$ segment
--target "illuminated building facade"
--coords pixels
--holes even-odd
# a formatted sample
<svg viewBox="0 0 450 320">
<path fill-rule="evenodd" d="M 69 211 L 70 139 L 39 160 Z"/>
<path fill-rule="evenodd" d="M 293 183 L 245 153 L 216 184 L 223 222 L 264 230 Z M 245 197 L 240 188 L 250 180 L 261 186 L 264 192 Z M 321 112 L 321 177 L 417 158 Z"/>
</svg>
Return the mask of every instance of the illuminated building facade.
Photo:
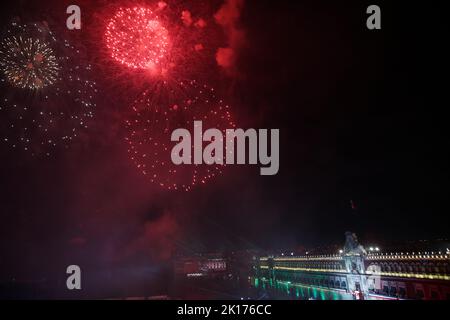
<svg viewBox="0 0 450 320">
<path fill-rule="evenodd" d="M 227 271 L 227 260 L 223 258 L 216 255 L 209 255 L 207 256 L 200 256 L 180 258 L 176 260 L 174 268 L 175 274 L 179 276 L 196 277 L 202 277 L 206 276 L 213 275 Z"/>
<path fill-rule="evenodd" d="M 450 299 L 450 252 L 391 253 L 377 252 L 368 253 L 359 245 L 349 247 L 346 243 L 346 249 L 339 254 L 334 255 L 302 256 L 270 256 L 255 258 L 254 275 L 251 279 L 253 286 L 258 290 L 264 291 L 275 297 L 294 299 L 348 300 L 353 299 L 411 299 L 444 300 Z"/>
</svg>

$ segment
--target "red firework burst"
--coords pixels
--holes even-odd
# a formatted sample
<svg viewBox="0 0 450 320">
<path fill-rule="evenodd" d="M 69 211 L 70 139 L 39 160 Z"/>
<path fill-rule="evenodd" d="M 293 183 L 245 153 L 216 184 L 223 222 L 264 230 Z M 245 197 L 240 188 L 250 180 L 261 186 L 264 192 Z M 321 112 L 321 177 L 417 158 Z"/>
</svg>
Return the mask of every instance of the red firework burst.
<svg viewBox="0 0 450 320">
<path fill-rule="evenodd" d="M 126 140 L 131 159 L 140 171 L 153 182 L 168 190 L 180 190 L 189 191 L 196 185 L 205 183 L 222 172 L 224 165 L 187 165 L 175 166 L 171 160 L 171 151 L 172 147 L 171 136 L 173 130 L 180 128 L 193 129 L 194 121 L 201 120 L 205 128 L 216 128 L 223 131 L 230 128 L 235 128 L 235 124 L 227 104 L 217 96 L 214 89 L 206 85 L 201 85 L 195 81 L 180 82 L 175 86 L 170 86 L 167 81 L 156 84 L 151 90 L 146 90 L 138 100 L 132 105 L 133 115 L 125 122 L 129 132 Z"/>
<path fill-rule="evenodd" d="M 162 25 L 158 15 L 154 13 L 151 9 L 144 7 L 135 7 L 131 8 L 119 8 L 113 17 L 108 22 L 105 35 L 106 45 L 113 59 L 131 68 L 138 69 L 152 69 L 156 67 L 166 55 L 169 44 L 169 38 L 167 29 Z"/>
<path fill-rule="evenodd" d="M 137 90 L 141 92 L 147 87 L 148 81 L 155 81 L 185 79 L 210 79 L 217 66 L 216 59 L 216 52 L 218 48 L 225 45 L 221 27 L 214 22 L 215 11 L 209 0 L 202 0 L 194 1 L 172 0 L 167 2 L 153 1 L 143 4 L 138 4 L 133 0 L 123 0 L 119 2 L 110 1 L 107 5 L 97 8 L 91 19 L 85 23 L 93 31 L 88 38 L 93 50 L 98 50 L 98 65 L 110 80 L 109 84 L 114 87 L 119 86 L 123 89 Z"/>
</svg>

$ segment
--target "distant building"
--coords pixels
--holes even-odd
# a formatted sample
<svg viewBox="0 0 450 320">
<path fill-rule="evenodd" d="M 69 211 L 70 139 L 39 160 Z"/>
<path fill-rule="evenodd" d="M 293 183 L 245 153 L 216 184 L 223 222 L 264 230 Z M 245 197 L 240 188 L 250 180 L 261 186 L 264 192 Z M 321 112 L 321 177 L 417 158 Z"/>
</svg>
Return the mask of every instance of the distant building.
<svg viewBox="0 0 450 320">
<path fill-rule="evenodd" d="M 273 296 L 296 299 L 346 300 L 355 299 L 428 299 L 437 300 L 450 299 L 450 256 L 448 252 L 411 252 L 389 253 L 373 250 L 368 252 L 358 243 L 355 236 L 347 233 L 346 244 L 339 254 L 332 255 L 276 256 L 269 256 L 254 258 L 254 274 L 251 278 L 252 285 L 259 290 L 265 291 Z"/>
<path fill-rule="evenodd" d="M 175 264 L 174 270 L 176 276 L 195 277 L 200 277 L 211 276 L 226 272 L 227 270 L 227 261 L 226 259 L 215 254 L 211 254 L 207 255 L 198 255 L 190 257 L 184 257 L 176 259 Z"/>
</svg>

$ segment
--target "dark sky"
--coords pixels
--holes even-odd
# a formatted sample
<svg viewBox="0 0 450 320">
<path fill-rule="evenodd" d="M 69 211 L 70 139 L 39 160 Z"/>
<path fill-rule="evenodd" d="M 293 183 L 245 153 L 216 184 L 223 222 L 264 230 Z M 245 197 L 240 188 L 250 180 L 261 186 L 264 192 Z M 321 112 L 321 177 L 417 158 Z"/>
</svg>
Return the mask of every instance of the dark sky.
<svg viewBox="0 0 450 320">
<path fill-rule="evenodd" d="M 92 44 L 95 17 L 101 10 L 103 2 L 80 1 L 87 23 L 78 37 L 96 64 L 96 77 L 101 91 L 95 123 L 72 149 L 55 153 L 48 159 L 37 159 L 2 146 L 0 174 L 1 219 L 0 230 L 0 278 L 34 278 L 36 274 L 46 274 L 68 263 L 103 266 L 126 261 L 141 267 L 149 261 L 164 261 L 174 252 L 258 248 L 265 249 L 342 243 L 344 231 L 355 231 L 363 243 L 393 240 L 413 240 L 448 237 L 447 213 L 448 149 L 445 110 L 448 104 L 448 22 L 444 11 L 431 4 L 409 5 L 404 1 L 377 2 L 382 9 L 382 30 L 370 31 L 365 27 L 367 2 L 282 1 L 246 0 L 237 27 L 245 33 L 245 40 L 236 48 L 237 58 L 232 75 L 216 66 L 214 79 L 233 104 L 238 122 L 242 127 L 279 128 L 281 137 L 279 174 L 271 177 L 260 176 L 258 167 L 229 168 L 223 176 L 188 193 L 163 191 L 144 179 L 128 160 L 121 129 L 126 100 L 137 93 L 117 88 L 104 73 L 105 67 L 96 56 L 100 52 Z M 64 23 L 66 1 L 16 1 L 1 10 L 2 24 L 18 14 L 24 19 Z M 221 1 L 209 2 L 210 15 L 220 8 Z M 351 210 L 350 199 L 356 204 L 356 210 Z"/>
</svg>

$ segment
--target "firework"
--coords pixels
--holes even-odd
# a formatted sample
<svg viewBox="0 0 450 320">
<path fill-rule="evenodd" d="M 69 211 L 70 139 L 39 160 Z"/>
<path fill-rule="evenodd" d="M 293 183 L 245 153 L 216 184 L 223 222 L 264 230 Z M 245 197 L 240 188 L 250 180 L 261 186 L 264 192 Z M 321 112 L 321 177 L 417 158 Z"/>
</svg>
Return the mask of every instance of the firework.
<svg viewBox="0 0 450 320">
<path fill-rule="evenodd" d="M 129 67 L 137 69 L 152 69 L 156 67 L 165 56 L 168 47 L 169 41 L 168 31 L 161 23 L 157 14 L 148 8 L 142 7 L 135 7 L 133 8 L 120 8 L 109 22 L 105 34 L 107 47 L 110 51 L 112 58 Z"/>
<path fill-rule="evenodd" d="M 192 128 L 195 120 L 201 120 L 205 127 L 223 130 L 236 128 L 228 105 L 218 97 L 214 89 L 206 85 L 202 85 L 195 81 L 183 81 L 174 86 L 166 82 L 159 82 L 151 89 L 144 92 L 141 97 L 134 102 L 132 106 L 133 113 L 126 123 L 128 134 L 126 140 L 130 157 L 138 169 L 154 183 L 169 190 L 181 190 L 188 191 L 198 184 L 203 184 L 220 174 L 225 165 L 199 165 L 175 166 L 171 160 L 171 151 L 172 147 L 171 136 L 173 130 L 180 128 Z"/>
<path fill-rule="evenodd" d="M 13 37 L 4 39 L 0 45 L 0 66 L 3 70 L 5 78 L 13 85 L 20 88 L 39 89 L 54 84 L 57 79 L 60 69 L 56 58 L 53 51 L 48 43 L 41 42 L 40 39 L 26 38 L 11 36 Z"/>
<path fill-rule="evenodd" d="M 32 155 L 43 154 L 50 155 L 51 151 L 60 146 L 67 147 L 88 125 L 92 121 L 95 104 L 94 98 L 97 91 L 95 82 L 89 80 L 91 72 L 91 66 L 82 62 L 80 51 L 66 40 L 57 39 L 45 24 L 41 23 L 26 24 L 12 23 L 0 41 L 0 138 L 4 143 L 12 148 L 31 152 Z"/>
<path fill-rule="evenodd" d="M 125 87 L 139 87 L 139 92 L 145 88 L 149 81 L 158 81 L 185 78 L 200 78 L 211 73 L 216 65 L 215 56 L 217 49 L 221 44 L 222 34 L 219 26 L 213 22 L 215 10 L 208 1 L 187 2 L 179 0 L 174 0 L 166 3 L 162 1 L 137 5 L 132 1 L 122 1 L 119 5 L 112 3 L 98 10 L 92 22 L 94 28 L 100 28 L 95 34 L 100 34 L 101 38 L 92 37 L 93 48 L 98 48 L 99 65 L 104 68 L 104 73 L 111 73 L 110 77 L 116 80 L 112 83 L 119 84 Z M 102 42 L 102 46 L 97 45 Z"/>
</svg>

